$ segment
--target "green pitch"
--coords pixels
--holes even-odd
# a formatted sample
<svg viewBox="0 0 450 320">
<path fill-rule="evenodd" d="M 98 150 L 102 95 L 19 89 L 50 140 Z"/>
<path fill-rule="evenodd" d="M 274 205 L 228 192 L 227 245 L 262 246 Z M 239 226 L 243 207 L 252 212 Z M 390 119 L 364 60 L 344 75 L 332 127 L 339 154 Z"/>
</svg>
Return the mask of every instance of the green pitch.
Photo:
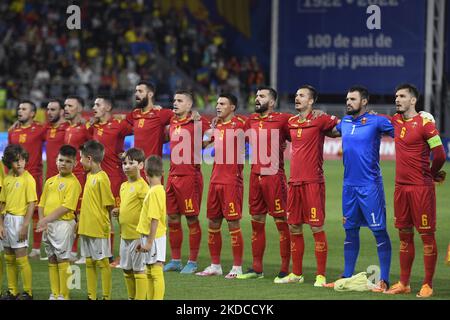
<svg viewBox="0 0 450 320">
<path fill-rule="evenodd" d="M 245 300 L 322 299 L 416 299 L 415 295 L 420 288 L 423 275 L 422 241 L 416 232 L 415 236 L 416 256 L 412 273 L 411 286 L 414 294 L 397 296 L 390 296 L 372 293 L 338 293 L 331 289 L 313 287 L 315 272 L 314 241 L 308 226 L 304 227 L 305 241 L 304 268 L 305 284 L 295 284 L 276 285 L 272 282 L 279 270 L 280 260 L 279 256 L 278 233 L 272 218 L 268 218 L 266 225 L 266 248 L 264 260 L 264 279 L 252 280 L 227 280 L 222 277 L 200 277 L 193 275 L 183 275 L 173 272 L 165 273 L 166 287 L 166 299 L 174 300 L 189 299 Z M 326 161 L 324 166 L 326 179 L 326 206 L 327 210 L 326 227 L 328 246 L 327 280 L 332 281 L 338 278 L 343 269 L 343 250 L 344 232 L 342 226 L 341 203 L 341 194 L 343 167 L 341 161 Z M 450 299 L 450 268 L 443 263 L 450 236 L 450 203 L 448 181 L 446 185 L 437 187 L 437 226 L 438 260 L 434 283 L 435 299 Z M 387 204 L 388 225 L 393 249 L 391 272 L 391 283 L 397 282 L 399 276 L 398 250 L 399 246 L 398 234 L 393 225 L 394 162 L 383 162 L 382 166 Z M 361 249 L 355 272 L 366 271 L 369 266 L 378 264 L 375 241 L 370 231 L 365 228 L 361 228 Z M 202 165 L 205 186 L 200 220 L 202 224 L 202 244 L 199 256 L 199 272 L 210 263 L 207 242 L 206 196 L 211 170 L 210 165 Z M 32 260 L 34 299 L 48 299 L 50 291 L 49 287 L 47 262 Z M 244 216 L 242 222 L 242 229 L 245 242 L 244 253 L 244 270 L 251 265 L 251 226 L 248 211 L 248 180 L 249 166 L 245 166 Z M 222 226 L 223 245 L 222 250 L 222 266 L 225 275 L 232 266 L 232 257 L 227 227 L 225 222 Z M 127 299 L 126 289 L 121 269 L 113 269 L 113 299 Z M 86 299 L 85 266 L 81 265 L 81 290 L 74 289 L 71 293 L 72 299 Z M 188 259 L 188 231 L 183 217 L 184 234 L 183 249 L 183 264 Z M 115 240 L 115 256 L 119 248 L 119 236 Z M 289 163 L 287 163 L 285 172 L 289 172 Z M 170 249 L 168 248 L 167 259 L 170 259 Z M 166 173 L 168 168 L 168 162 L 166 161 Z M 4 275 L 4 285 L 7 280 Z"/>
</svg>

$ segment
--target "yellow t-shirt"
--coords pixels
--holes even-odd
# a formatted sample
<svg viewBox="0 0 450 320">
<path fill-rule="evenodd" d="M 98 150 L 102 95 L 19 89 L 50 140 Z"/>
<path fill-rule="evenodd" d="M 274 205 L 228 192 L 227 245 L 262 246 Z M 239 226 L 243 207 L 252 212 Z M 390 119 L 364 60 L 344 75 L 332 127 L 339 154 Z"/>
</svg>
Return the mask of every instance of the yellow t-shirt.
<svg viewBox="0 0 450 320">
<path fill-rule="evenodd" d="M 5 172 L 3 163 L 4 162 L 0 161 L 0 189 L 3 185 L 3 181 L 5 176 Z"/>
<path fill-rule="evenodd" d="M 128 240 L 140 238 L 140 234 L 136 230 L 139 220 L 143 202 L 149 189 L 148 185 L 143 178 L 139 178 L 136 182 L 126 182 L 122 183 L 120 191 L 120 210 L 119 221 L 121 229 L 121 237 Z"/>
<path fill-rule="evenodd" d="M 60 207 L 64 207 L 71 210 L 59 218 L 59 220 L 73 220 L 75 217 L 74 211 L 76 210 L 78 202 L 82 189 L 81 185 L 78 180 L 73 174 L 63 177 L 64 176 L 57 175 L 52 177 L 47 180 L 44 186 L 43 192 L 38 206 L 44 208 L 44 216 L 48 216 L 55 210 Z"/>
<path fill-rule="evenodd" d="M 109 213 L 106 207 L 109 206 L 114 206 L 115 202 L 111 189 L 110 181 L 107 175 L 103 170 L 95 174 L 88 173 L 83 193 L 80 214 L 79 229 L 78 234 L 96 238 L 110 238 L 110 220 Z"/>
<path fill-rule="evenodd" d="M 26 170 L 21 176 L 13 176 L 11 170 L 8 175 L 6 175 L 3 181 L 3 186 L 0 192 L 0 201 L 5 203 L 4 211 L 1 213 L 8 213 L 20 216 L 25 216 L 27 212 L 28 203 L 37 201 L 36 184 L 35 180 L 31 174 Z"/>
<path fill-rule="evenodd" d="M 164 236 L 166 233 L 166 196 L 164 188 L 162 185 L 156 185 L 158 186 L 151 187 L 146 196 L 142 208 L 138 225 L 136 229 L 140 234 L 146 235 L 150 235 L 150 224 L 152 219 L 156 219 L 159 221 L 156 233 L 155 239 Z"/>
</svg>

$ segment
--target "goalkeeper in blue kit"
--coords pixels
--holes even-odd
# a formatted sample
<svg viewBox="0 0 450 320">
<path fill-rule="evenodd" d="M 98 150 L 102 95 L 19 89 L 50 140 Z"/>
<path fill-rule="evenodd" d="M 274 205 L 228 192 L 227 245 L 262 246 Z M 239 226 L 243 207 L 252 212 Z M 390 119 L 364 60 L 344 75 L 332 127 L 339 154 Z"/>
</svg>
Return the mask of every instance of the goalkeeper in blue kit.
<svg viewBox="0 0 450 320">
<path fill-rule="evenodd" d="M 386 211 L 385 198 L 382 177 L 379 162 L 379 155 L 380 143 L 382 135 L 394 136 L 394 129 L 389 120 L 385 117 L 367 113 L 366 109 L 369 99 L 369 95 L 367 89 L 363 87 L 353 87 L 348 90 L 346 115 L 342 120 L 333 130 L 334 134 L 342 136 L 343 159 L 344 165 L 344 178 L 342 198 L 343 224 L 346 235 L 344 243 L 344 254 L 345 264 L 343 278 L 348 278 L 353 275 L 360 247 L 359 231 L 361 226 L 367 226 L 372 232 L 376 240 L 377 250 L 381 272 L 380 279 L 374 292 L 383 292 L 389 288 L 389 276 L 391 260 L 391 243 L 386 228 Z M 333 283 L 324 286 L 332 287 Z"/>
</svg>

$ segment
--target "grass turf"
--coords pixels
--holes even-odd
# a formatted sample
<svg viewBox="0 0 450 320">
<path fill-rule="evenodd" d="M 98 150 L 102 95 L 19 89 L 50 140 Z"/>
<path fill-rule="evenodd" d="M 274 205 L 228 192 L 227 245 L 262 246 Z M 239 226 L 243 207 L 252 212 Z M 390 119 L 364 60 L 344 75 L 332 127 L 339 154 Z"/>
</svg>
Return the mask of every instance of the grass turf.
<svg viewBox="0 0 450 320">
<path fill-rule="evenodd" d="M 219 300 L 285 300 L 312 299 L 316 300 L 333 299 L 361 299 L 374 300 L 415 299 L 415 293 L 420 289 L 423 273 L 422 241 L 416 232 L 415 238 L 416 248 L 416 258 L 413 266 L 411 282 L 412 294 L 408 295 L 393 296 L 371 293 L 338 293 L 331 289 L 313 287 L 315 272 L 314 241 L 308 226 L 304 226 L 305 242 L 305 251 L 303 264 L 305 284 L 276 285 L 272 282 L 279 270 L 280 261 L 279 254 L 278 235 L 273 219 L 268 217 L 266 225 L 266 249 L 264 259 L 264 270 L 265 278 L 254 280 L 227 280 L 222 277 L 200 277 L 193 275 L 184 275 L 174 272 L 165 273 L 166 289 L 165 299 L 174 300 L 210 299 Z M 342 227 L 341 198 L 343 167 L 341 161 L 326 161 L 324 165 L 326 180 L 326 228 L 328 244 L 327 280 L 332 281 L 338 278 L 343 270 L 343 250 L 344 232 Z M 434 299 L 450 299 L 450 267 L 445 266 L 444 259 L 450 237 L 450 207 L 449 188 L 446 184 L 437 187 L 437 225 L 438 261 L 434 281 Z M 383 162 L 382 166 L 387 206 L 388 228 L 392 243 L 391 284 L 399 280 L 399 264 L 398 251 L 399 245 L 398 234 L 393 225 L 393 203 L 395 162 Z M 198 260 L 200 271 L 210 264 L 207 240 L 206 198 L 211 169 L 211 165 L 203 165 L 202 171 L 205 183 L 202 207 L 200 217 L 202 228 L 202 243 Z M 366 271 L 369 266 L 378 264 L 375 241 L 370 231 L 366 228 L 361 228 L 361 248 L 355 272 Z M 50 291 L 48 277 L 47 262 L 32 260 L 34 299 L 48 299 Z M 244 270 L 251 265 L 251 226 L 248 211 L 248 180 L 249 166 L 245 166 L 245 174 L 244 212 L 241 225 L 244 239 Z M 226 223 L 222 224 L 223 243 L 222 252 L 222 265 L 225 275 L 232 266 L 232 258 L 229 236 Z M 121 269 L 113 269 L 113 299 L 127 299 L 126 289 Z M 70 291 L 72 299 L 86 299 L 85 268 L 83 264 L 80 268 L 81 288 Z M 188 231 L 183 217 L 184 236 L 182 253 L 185 264 L 188 254 Z M 116 236 L 114 250 L 116 256 L 119 248 L 119 237 Z M 168 245 L 167 260 L 170 260 L 170 250 Z M 289 172 L 289 163 L 286 163 L 286 172 Z M 3 280 L 6 286 L 6 273 Z M 165 163 L 167 173 L 168 162 Z"/>
</svg>

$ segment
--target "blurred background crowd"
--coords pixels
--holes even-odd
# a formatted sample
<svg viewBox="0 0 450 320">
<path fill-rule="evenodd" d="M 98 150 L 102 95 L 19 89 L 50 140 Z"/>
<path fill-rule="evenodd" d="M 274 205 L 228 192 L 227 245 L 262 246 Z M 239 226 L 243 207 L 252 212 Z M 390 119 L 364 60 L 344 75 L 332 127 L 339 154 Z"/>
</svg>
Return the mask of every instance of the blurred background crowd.
<svg viewBox="0 0 450 320">
<path fill-rule="evenodd" d="M 18 99 L 29 98 L 40 106 L 51 97 L 63 97 L 75 93 L 90 102 L 96 94 L 106 94 L 115 98 L 118 109 L 132 109 L 135 85 L 140 79 L 151 80 L 157 87 L 157 101 L 164 106 L 170 106 L 173 93 L 180 88 L 188 88 L 196 93 L 196 106 L 200 111 L 213 112 L 218 93 L 224 90 L 230 91 L 237 96 L 246 110 L 248 101 L 253 101 L 256 87 L 266 82 L 267 71 L 263 70 L 255 56 L 236 57 L 228 50 L 226 38 L 221 34 L 221 28 L 210 21 L 190 18 L 189 9 L 183 6 L 169 6 L 163 1 L 83 1 L 79 4 L 81 8 L 81 30 L 67 30 L 66 21 L 69 15 L 66 11 L 68 4 L 63 1 L 43 1 L 3 0 L 0 4 L 0 88 L 0 109 L 15 109 Z"/>
</svg>

